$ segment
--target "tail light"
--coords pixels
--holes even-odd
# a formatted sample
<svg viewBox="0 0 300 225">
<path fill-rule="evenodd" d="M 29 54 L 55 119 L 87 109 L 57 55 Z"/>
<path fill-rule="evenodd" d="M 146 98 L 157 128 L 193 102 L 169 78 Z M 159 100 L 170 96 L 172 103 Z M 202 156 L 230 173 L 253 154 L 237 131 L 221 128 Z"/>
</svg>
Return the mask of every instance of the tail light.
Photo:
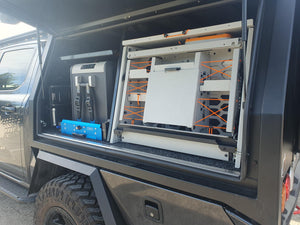
<svg viewBox="0 0 300 225">
<path fill-rule="evenodd" d="M 291 180 L 289 174 L 287 174 L 285 181 L 286 195 L 286 200 L 288 200 L 290 194 L 290 190 L 291 182 L 290 184 Z"/>
<path fill-rule="evenodd" d="M 284 182 L 282 186 L 282 194 L 281 198 L 282 196 L 281 207 L 281 211 L 283 214 L 283 212 L 285 208 L 285 204 L 289 197 L 290 193 L 290 178 L 289 174 L 287 174 Z"/>
<path fill-rule="evenodd" d="M 282 196 L 281 207 L 281 213 L 283 213 L 285 208 L 286 198 L 286 190 L 285 183 L 283 183 L 282 188 L 282 193 L 281 198 Z"/>
</svg>

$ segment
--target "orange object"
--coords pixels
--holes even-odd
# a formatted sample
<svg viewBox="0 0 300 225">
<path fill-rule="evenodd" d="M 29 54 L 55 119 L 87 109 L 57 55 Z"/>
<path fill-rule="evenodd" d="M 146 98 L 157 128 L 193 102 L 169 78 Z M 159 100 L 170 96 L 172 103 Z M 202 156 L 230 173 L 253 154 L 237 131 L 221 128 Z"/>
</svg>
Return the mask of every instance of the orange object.
<svg viewBox="0 0 300 225">
<path fill-rule="evenodd" d="M 195 122 L 196 123 L 198 123 L 214 115 L 218 117 L 224 121 L 226 123 L 228 122 L 216 113 L 218 113 L 227 108 L 228 108 L 228 105 L 216 111 L 215 112 L 199 101 L 197 101 L 198 103 L 204 107 L 209 111 L 211 112 L 211 114 Z"/>
<path fill-rule="evenodd" d="M 290 182 L 291 182 L 289 174 L 287 174 L 285 182 L 286 194 L 286 200 L 288 200 L 290 193 Z"/>
<path fill-rule="evenodd" d="M 149 72 L 150 72 L 149 66 L 150 68 L 151 66 L 151 61 L 145 61 L 141 62 L 131 62 L 130 66 L 137 69 L 146 69 L 148 73 Z"/>
<path fill-rule="evenodd" d="M 139 101 L 140 97 L 139 93 L 138 95 L 137 93 L 137 101 L 138 107 L 140 105 Z"/>
<path fill-rule="evenodd" d="M 229 99 L 200 98 L 197 101 L 200 105 L 210 112 L 210 114 L 203 118 L 195 122 L 194 126 L 202 127 L 206 127 L 208 128 L 208 132 L 209 134 L 213 134 L 214 129 L 221 129 L 225 130 L 226 128 L 227 127 L 222 127 L 208 126 L 200 124 L 198 123 L 200 123 L 207 119 L 213 117 L 211 116 L 215 116 L 219 118 L 226 123 L 228 122 L 225 119 L 219 115 L 220 112 L 227 109 L 229 106 L 227 105 L 220 109 L 216 111 L 214 111 L 200 101 L 208 100 L 227 101 L 229 101 Z M 230 59 L 225 59 L 227 60 L 223 60 L 205 61 L 201 62 L 201 66 L 202 66 L 211 70 L 213 72 L 201 78 L 200 81 L 202 83 L 208 78 L 213 76 L 219 73 L 230 78 L 232 76 L 231 75 L 224 72 L 227 69 L 232 67 L 232 65 L 227 66 L 221 69 L 216 69 L 211 66 L 207 65 L 207 64 L 219 62 L 231 62 L 234 60 Z M 221 37 L 225 37 L 222 35 L 214 35 L 214 37 L 216 36 Z M 209 36 L 207 37 L 202 37 L 205 38 L 211 37 L 213 36 Z M 223 34 L 226 35 L 228 34 Z"/>
<path fill-rule="evenodd" d="M 200 79 L 200 82 L 202 82 L 206 79 L 216 74 L 220 73 L 230 78 L 231 76 L 228 74 L 221 71 L 223 71 L 233 66 L 231 65 L 230 65 L 219 70 L 215 69 L 210 66 L 206 65 L 207 64 L 215 62 L 223 62 L 232 61 L 232 59 L 228 59 L 230 60 L 225 60 L 209 61 L 205 61 L 201 63 L 201 65 L 207 68 L 213 70 L 211 71 L 216 71 Z"/>
<path fill-rule="evenodd" d="M 207 40 L 216 39 L 225 38 L 229 38 L 233 37 L 229 34 L 224 33 L 226 34 L 213 35 L 201 37 L 191 38 L 186 40 L 186 43 L 191 42 L 198 41 Z"/>
<path fill-rule="evenodd" d="M 227 101 L 230 99 L 224 99 L 204 98 L 200 98 L 197 100 L 197 104 L 198 103 L 204 107 L 204 108 L 210 112 L 211 113 L 207 116 L 199 120 L 194 123 L 194 126 L 208 128 L 208 132 L 209 134 L 213 134 L 214 129 L 221 129 L 225 130 L 227 128 L 225 127 L 221 127 L 211 126 L 200 124 L 199 123 L 211 117 L 212 116 L 216 116 L 218 117 L 226 123 L 227 123 L 227 121 L 219 115 L 218 115 L 219 113 L 229 107 L 227 105 L 220 109 L 216 111 L 211 110 L 211 109 L 202 103 L 201 101 L 206 100 L 214 100 L 223 101 Z"/>
<path fill-rule="evenodd" d="M 286 201 L 288 200 L 290 193 L 290 182 L 291 182 L 289 174 L 287 174 L 285 180 L 284 184 L 283 182 L 282 191 L 282 196 L 281 209 L 281 213 L 283 213 L 285 208 Z M 299 207 L 295 207 L 298 209 L 293 213 L 295 214 L 299 214 Z"/>
<path fill-rule="evenodd" d="M 127 119 L 132 121 L 130 122 L 133 123 L 132 120 L 142 120 L 143 118 L 144 107 L 130 106 L 126 106 L 125 105 L 124 110 L 128 112 L 129 113 L 125 115 L 124 114 L 123 119 Z M 131 118 L 131 116 L 136 116 L 140 118 Z"/>
<path fill-rule="evenodd" d="M 205 125 L 197 124 L 195 124 L 195 126 L 207 128 L 218 129 L 227 129 L 224 127 L 217 127 L 213 126 L 213 127 Z"/>
<path fill-rule="evenodd" d="M 281 198 L 282 196 L 281 207 L 281 213 L 283 213 L 285 208 L 285 204 L 287 199 L 286 198 L 286 188 L 285 183 L 283 183 L 282 188 L 282 194 Z"/>
<path fill-rule="evenodd" d="M 128 89 L 127 94 L 131 94 L 134 91 L 141 91 L 142 93 L 146 93 L 147 90 L 146 90 L 148 83 L 148 81 L 131 81 L 129 82 L 128 83 Z M 141 86 L 137 86 L 134 84 L 142 84 Z M 129 89 L 130 88 L 132 89 Z"/>
</svg>

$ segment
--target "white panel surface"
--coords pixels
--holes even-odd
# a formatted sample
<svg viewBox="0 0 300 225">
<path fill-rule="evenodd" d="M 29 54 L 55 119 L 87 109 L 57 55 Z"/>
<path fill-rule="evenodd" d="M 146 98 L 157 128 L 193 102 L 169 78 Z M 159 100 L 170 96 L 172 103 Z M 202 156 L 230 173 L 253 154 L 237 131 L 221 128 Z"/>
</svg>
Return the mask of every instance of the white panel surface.
<svg viewBox="0 0 300 225">
<path fill-rule="evenodd" d="M 137 144 L 154 147 L 168 150 L 180 152 L 195 155 L 226 161 L 228 160 L 228 153 L 224 152 L 219 149 L 218 145 L 204 143 L 191 141 L 180 139 L 165 137 L 145 134 L 129 132 L 123 132 L 122 135 L 123 141 L 125 142 Z"/>
<path fill-rule="evenodd" d="M 238 22 L 233 22 L 229 23 L 216 25 L 212 26 L 193 29 L 188 30 L 186 34 L 182 36 L 182 31 L 169 33 L 167 38 L 164 34 L 134 39 L 128 40 L 124 40 L 123 43 L 124 46 L 147 46 L 153 44 L 174 42 L 174 40 L 185 40 L 188 38 L 198 37 L 217 34 L 226 33 L 238 32 L 242 29 L 242 25 L 241 21 L 236 21 Z M 247 23 L 248 28 L 253 27 L 253 19 L 249 19 L 248 18 Z"/>
<path fill-rule="evenodd" d="M 144 123 L 148 122 L 155 123 L 184 126 L 192 128 L 194 121 L 196 100 L 199 82 L 199 69 L 184 69 L 186 70 L 168 71 L 159 71 L 150 73 L 144 115 L 143 121 Z"/>
<path fill-rule="evenodd" d="M 236 91 L 238 77 L 239 65 L 240 53 L 240 49 L 234 49 L 233 56 L 233 61 L 231 79 L 231 83 L 229 99 L 228 112 L 227 121 L 226 132 L 232 132 L 234 127 L 234 119 L 236 107 L 237 93 L 237 89 Z"/>
<path fill-rule="evenodd" d="M 218 91 L 225 92 L 230 91 L 230 86 L 231 80 L 205 80 L 203 85 L 200 86 L 200 91 Z"/>
<path fill-rule="evenodd" d="M 134 70 L 130 70 L 129 75 L 129 79 L 147 79 L 149 76 L 149 72 L 148 74 L 146 69 L 132 69 Z"/>
<path fill-rule="evenodd" d="M 241 43 L 240 38 L 230 38 L 232 39 L 217 40 L 213 40 L 209 42 L 203 43 L 198 43 L 187 45 L 180 45 L 165 47 L 150 49 L 136 51 L 128 52 L 128 59 L 147 58 L 147 57 L 160 56 L 172 54 L 178 54 L 183 53 L 194 52 L 205 51 L 213 49 L 235 48 L 239 48 L 241 47 Z"/>
</svg>

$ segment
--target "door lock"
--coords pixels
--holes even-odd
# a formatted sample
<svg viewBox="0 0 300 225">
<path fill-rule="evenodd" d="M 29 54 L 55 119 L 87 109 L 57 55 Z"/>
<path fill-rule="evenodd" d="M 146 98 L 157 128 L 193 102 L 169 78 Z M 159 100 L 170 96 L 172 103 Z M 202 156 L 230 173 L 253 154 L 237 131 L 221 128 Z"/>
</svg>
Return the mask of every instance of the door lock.
<svg viewBox="0 0 300 225">
<path fill-rule="evenodd" d="M 145 216 L 149 219 L 158 223 L 162 223 L 163 219 L 162 208 L 160 202 L 157 201 L 152 199 L 146 199 L 144 202 L 144 204 Z"/>
<path fill-rule="evenodd" d="M 1 111 L 7 113 L 11 113 L 16 112 L 16 107 L 12 106 L 2 106 L 1 109 Z"/>
</svg>

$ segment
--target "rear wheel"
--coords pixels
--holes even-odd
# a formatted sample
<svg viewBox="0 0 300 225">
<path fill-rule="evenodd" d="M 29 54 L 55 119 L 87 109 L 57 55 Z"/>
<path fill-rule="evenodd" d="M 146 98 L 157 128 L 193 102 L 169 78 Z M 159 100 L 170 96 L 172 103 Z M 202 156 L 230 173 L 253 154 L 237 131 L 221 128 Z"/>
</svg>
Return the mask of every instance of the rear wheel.
<svg viewBox="0 0 300 225">
<path fill-rule="evenodd" d="M 87 176 L 72 172 L 54 179 L 50 181 L 41 188 L 36 200 L 36 204 L 35 221 L 36 225 L 104 225 L 104 222 L 90 180 Z"/>
</svg>

